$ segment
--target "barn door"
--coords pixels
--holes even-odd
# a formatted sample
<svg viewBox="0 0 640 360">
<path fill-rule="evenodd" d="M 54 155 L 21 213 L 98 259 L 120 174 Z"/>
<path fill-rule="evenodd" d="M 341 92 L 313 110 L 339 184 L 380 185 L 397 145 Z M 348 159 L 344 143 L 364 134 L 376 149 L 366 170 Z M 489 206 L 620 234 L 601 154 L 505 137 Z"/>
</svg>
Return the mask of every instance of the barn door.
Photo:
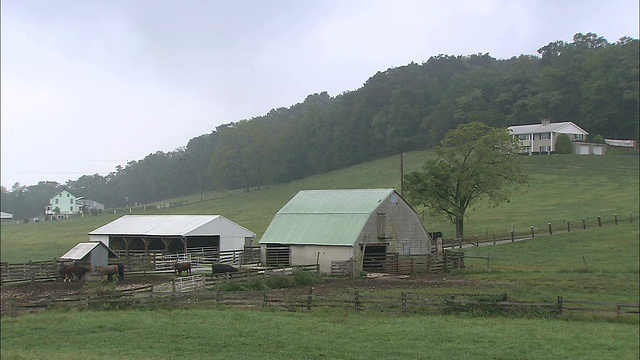
<svg viewBox="0 0 640 360">
<path fill-rule="evenodd" d="M 272 245 L 267 244 L 266 251 L 266 266 L 272 266 L 276 267 L 289 266 L 290 264 L 290 247 L 287 245 L 274 244 Z"/>
<path fill-rule="evenodd" d="M 386 259 L 386 246 L 384 245 L 379 246 L 366 246 L 364 252 L 362 268 L 366 271 L 376 271 L 380 272 L 384 271 Z"/>
</svg>

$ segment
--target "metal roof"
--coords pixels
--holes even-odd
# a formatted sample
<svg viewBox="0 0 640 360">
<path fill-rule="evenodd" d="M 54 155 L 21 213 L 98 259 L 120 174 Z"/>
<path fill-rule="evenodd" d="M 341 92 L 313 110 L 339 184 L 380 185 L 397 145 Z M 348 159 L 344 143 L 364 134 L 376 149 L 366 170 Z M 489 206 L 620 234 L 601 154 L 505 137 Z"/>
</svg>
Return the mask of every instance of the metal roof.
<svg viewBox="0 0 640 360">
<path fill-rule="evenodd" d="M 209 230 L 209 224 L 214 221 L 223 222 L 227 225 L 232 225 L 237 229 L 249 235 L 255 236 L 255 234 L 239 225 L 219 215 L 125 215 L 97 229 L 90 232 L 89 235 L 125 235 L 148 236 L 188 236 L 192 233 L 199 235 L 204 235 L 201 230 L 206 226 L 210 235 L 219 235 L 219 231 L 217 232 Z"/>
<path fill-rule="evenodd" d="M 558 123 L 550 123 L 546 125 L 540 124 L 523 125 L 513 126 L 508 127 L 508 131 L 509 129 L 513 135 L 550 132 L 569 133 L 574 134 L 574 133 L 587 135 L 588 133 L 572 122 L 560 122 Z"/>
<path fill-rule="evenodd" d="M 284 206 L 276 215 L 261 239 L 259 243 L 280 243 L 278 244 L 352 246 L 355 242 L 373 212 L 380 206 L 381 202 L 395 192 L 393 189 L 349 189 L 345 190 L 313 190 L 301 191 Z"/>
<path fill-rule="evenodd" d="M 82 259 L 98 246 L 103 246 L 109 251 L 110 255 L 115 255 L 113 256 L 118 257 L 118 255 L 106 245 L 100 242 L 86 242 L 82 243 L 79 243 L 73 248 L 63 255 L 60 259 L 63 260 L 80 260 Z"/>
</svg>

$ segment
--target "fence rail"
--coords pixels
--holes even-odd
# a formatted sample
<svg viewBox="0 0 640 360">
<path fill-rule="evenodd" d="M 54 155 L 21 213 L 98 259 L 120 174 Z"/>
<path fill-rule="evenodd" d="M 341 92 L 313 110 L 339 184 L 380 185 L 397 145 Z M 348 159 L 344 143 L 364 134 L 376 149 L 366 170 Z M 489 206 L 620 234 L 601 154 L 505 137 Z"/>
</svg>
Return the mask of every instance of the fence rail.
<svg viewBox="0 0 640 360">
<path fill-rule="evenodd" d="M 352 294 L 336 295 L 316 295 L 311 288 L 306 294 L 288 294 L 254 291 L 200 291 L 168 291 L 122 292 L 101 296 L 75 295 L 30 302 L 10 299 L 2 302 L 2 314 L 14 315 L 21 312 L 60 307 L 101 308 L 131 308 L 182 307 L 195 304 L 212 307 L 221 305 L 245 308 L 258 307 L 278 308 L 291 311 L 311 311 L 315 308 L 335 308 L 352 309 L 356 311 L 376 311 L 385 312 L 453 314 L 465 312 L 487 316 L 498 315 L 553 316 L 557 317 L 566 315 L 588 313 L 621 316 L 639 315 L 639 304 L 569 300 L 563 300 L 561 296 L 555 301 L 522 301 L 508 300 L 507 294 L 488 294 L 436 293 L 405 292 L 399 295 L 381 295 L 356 291 Z"/>
</svg>

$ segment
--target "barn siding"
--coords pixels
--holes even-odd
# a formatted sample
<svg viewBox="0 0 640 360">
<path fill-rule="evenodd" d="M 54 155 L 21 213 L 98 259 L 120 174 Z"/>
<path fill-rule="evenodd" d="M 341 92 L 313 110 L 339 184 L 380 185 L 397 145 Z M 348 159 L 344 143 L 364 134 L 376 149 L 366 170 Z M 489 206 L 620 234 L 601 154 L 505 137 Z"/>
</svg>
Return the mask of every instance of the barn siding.
<svg viewBox="0 0 640 360">
<path fill-rule="evenodd" d="M 360 244 L 369 245 L 377 245 L 388 244 L 387 252 L 392 253 L 398 253 L 402 254 L 404 246 L 410 246 L 410 254 L 429 254 L 431 251 L 431 245 L 426 231 L 420 220 L 415 212 L 401 197 L 397 196 L 397 203 L 392 203 L 391 198 L 396 194 L 393 194 L 384 200 L 368 220 L 362 232 L 359 240 Z M 386 238 L 378 239 L 378 226 L 379 214 L 385 214 L 384 218 Z"/>
<path fill-rule="evenodd" d="M 331 262 L 338 260 L 350 260 L 353 256 L 353 247 L 347 246 L 332 246 L 310 245 L 291 245 L 291 265 L 309 265 L 318 263 L 320 266 L 320 272 L 326 274 L 331 274 Z"/>
</svg>

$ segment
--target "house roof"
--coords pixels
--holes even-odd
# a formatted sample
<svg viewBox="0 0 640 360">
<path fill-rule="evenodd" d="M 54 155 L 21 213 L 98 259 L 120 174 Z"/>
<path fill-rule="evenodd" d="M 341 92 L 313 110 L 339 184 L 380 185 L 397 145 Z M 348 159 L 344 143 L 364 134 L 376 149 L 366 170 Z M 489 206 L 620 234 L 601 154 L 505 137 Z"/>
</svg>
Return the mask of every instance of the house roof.
<svg viewBox="0 0 640 360">
<path fill-rule="evenodd" d="M 63 260 L 81 260 L 98 246 L 103 246 L 109 251 L 109 255 L 114 255 L 112 256 L 118 257 L 118 255 L 111 249 L 107 246 L 101 242 L 82 242 L 84 243 L 79 243 L 73 248 L 63 255 L 60 259 Z"/>
<path fill-rule="evenodd" d="M 521 125 L 513 126 L 508 127 L 508 131 L 509 129 L 513 135 L 527 134 L 538 133 L 556 133 L 579 134 L 587 135 L 589 133 L 584 130 L 572 122 L 561 122 L 557 123 L 541 124 Z"/>
<path fill-rule="evenodd" d="M 53 198 L 58 195 L 64 191 L 66 191 L 70 194 L 77 198 L 77 196 L 75 195 L 65 187 L 64 187 L 58 191 L 52 196 L 49 198 Z"/>
<path fill-rule="evenodd" d="M 246 237 L 256 237 L 254 233 L 220 215 L 125 215 L 97 229 L 90 232 L 89 235 L 123 235 L 146 236 L 188 236 L 205 235 L 235 234 Z"/>
<path fill-rule="evenodd" d="M 380 205 L 382 201 L 396 192 L 392 189 L 343 189 L 341 190 L 313 190 L 301 191 L 293 198 L 278 212 L 260 240 L 262 244 L 274 243 L 283 244 L 353 246 L 370 216 Z"/>
</svg>

